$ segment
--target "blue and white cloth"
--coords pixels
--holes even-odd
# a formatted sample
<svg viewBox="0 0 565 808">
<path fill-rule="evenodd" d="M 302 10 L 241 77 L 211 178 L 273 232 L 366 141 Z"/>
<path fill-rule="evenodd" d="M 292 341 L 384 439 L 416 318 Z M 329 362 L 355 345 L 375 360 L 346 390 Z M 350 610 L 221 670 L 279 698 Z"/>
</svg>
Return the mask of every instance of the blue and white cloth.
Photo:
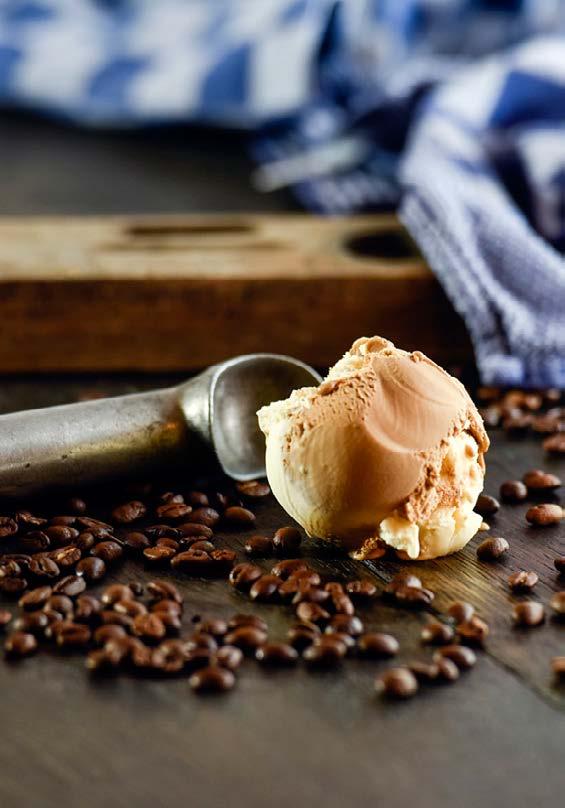
<svg viewBox="0 0 565 808">
<path fill-rule="evenodd" d="M 0 104 L 39 110 L 85 124 L 129 126 L 175 122 L 196 122 L 247 129 L 253 134 L 254 154 L 272 180 L 278 166 L 294 167 L 294 192 L 307 207 L 327 213 L 375 210 L 400 205 L 400 214 L 471 332 L 481 373 L 485 383 L 565 386 L 565 128 L 565 0 L 0 0 Z"/>
</svg>

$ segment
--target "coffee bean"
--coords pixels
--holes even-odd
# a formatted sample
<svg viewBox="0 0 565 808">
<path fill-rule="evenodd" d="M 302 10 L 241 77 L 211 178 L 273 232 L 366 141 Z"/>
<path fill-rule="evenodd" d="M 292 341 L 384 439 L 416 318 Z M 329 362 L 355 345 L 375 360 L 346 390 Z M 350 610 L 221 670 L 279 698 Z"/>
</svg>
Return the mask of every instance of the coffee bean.
<svg viewBox="0 0 565 808">
<path fill-rule="evenodd" d="M 229 577 L 230 584 L 240 591 L 248 591 L 252 584 L 263 576 L 263 572 L 261 568 L 251 563 L 242 563 L 235 566 L 231 571 Z"/>
<path fill-rule="evenodd" d="M 24 526 L 28 528 L 33 527 L 40 527 L 46 524 L 47 520 L 43 518 L 36 516 L 29 511 L 25 510 L 21 510 L 15 513 L 15 520 L 19 526 Z"/>
<path fill-rule="evenodd" d="M 145 527 L 143 530 L 144 534 L 152 540 L 157 540 L 161 538 L 169 538 L 178 539 L 182 537 L 182 533 L 175 527 L 163 524 L 158 524 Z"/>
<path fill-rule="evenodd" d="M 216 639 L 220 639 L 225 636 L 228 630 L 227 622 L 220 618 L 209 618 L 199 623 L 199 631 L 206 634 L 210 635 Z"/>
<path fill-rule="evenodd" d="M 83 648 L 90 642 L 91 636 L 91 632 L 87 625 L 75 623 L 61 623 L 59 629 L 56 633 L 56 643 L 59 648 L 66 649 Z"/>
<path fill-rule="evenodd" d="M 25 551 L 33 553 L 43 551 L 50 547 L 51 541 L 48 535 L 42 531 L 36 530 L 28 533 L 24 536 L 20 538 L 20 544 Z"/>
<path fill-rule="evenodd" d="M 409 573 L 403 573 L 401 572 L 394 576 L 383 591 L 383 595 L 388 598 L 395 599 L 398 589 L 403 590 L 407 587 L 412 588 L 422 588 L 422 582 L 416 575 Z"/>
<path fill-rule="evenodd" d="M 208 507 L 202 507 L 194 510 L 191 514 L 190 521 L 193 523 L 201 524 L 213 529 L 220 519 L 220 515 L 215 509 Z"/>
<path fill-rule="evenodd" d="M 39 580 L 48 580 L 56 578 L 60 575 L 60 570 L 58 565 L 51 558 L 45 557 L 33 558 L 30 563 L 28 569 L 30 576 Z"/>
<path fill-rule="evenodd" d="M 184 504 L 185 500 L 183 495 L 179 493 L 170 492 L 166 492 L 159 496 L 159 501 L 164 504 Z"/>
<path fill-rule="evenodd" d="M 20 631 L 16 631 L 9 635 L 5 642 L 4 647 L 5 654 L 9 657 L 18 658 L 28 656 L 36 652 L 37 648 L 37 641 L 33 634 Z"/>
<path fill-rule="evenodd" d="M 553 474 L 539 469 L 535 469 L 527 472 L 523 477 L 523 481 L 524 483 L 530 491 L 554 491 L 562 485 L 560 478 Z"/>
<path fill-rule="evenodd" d="M 303 624 L 299 623 L 294 625 L 288 630 L 287 635 L 288 642 L 300 652 L 313 643 L 316 638 L 320 636 L 320 630 L 318 626 L 311 624 Z"/>
<path fill-rule="evenodd" d="M 131 599 L 125 599 L 127 600 L 118 601 L 113 604 L 114 610 L 118 613 L 127 615 L 130 617 L 134 618 L 139 615 L 146 614 L 148 610 L 144 604 Z M 161 619 L 163 619 L 161 611 L 158 614 Z"/>
<path fill-rule="evenodd" d="M 451 659 L 445 657 L 437 660 L 438 674 L 437 679 L 442 682 L 451 683 L 459 679 L 460 675 L 459 668 Z"/>
<path fill-rule="evenodd" d="M 26 592 L 19 600 L 19 606 L 23 609 L 30 611 L 42 608 L 46 603 L 52 594 L 52 590 L 50 586 L 41 586 Z"/>
<path fill-rule="evenodd" d="M 397 586 L 394 596 L 396 603 L 403 606 L 416 609 L 423 608 L 431 604 L 435 596 L 431 590 L 420 587 L 410 586 Z"/>
<path fill-rule="evenodd" d="M 76 567 L 76 573 L 81 576 L 86 580 L 90 582 L 100 581 L 105 576 L 107 569 L 105 562 L 100 558 L 93 556 L 80 560 Z"/>
<path fill-rule="evenodd" d="M 171 521 L 179 521 L 187 518 L 189 514 L 191 514 L 193 510 L 191 506 L 185 503 L 181 503 L 169 502 L 158 507 L 155 512 L 160 519 L 167 519 Z"/>
<path fill-rule="evenodd" d="M 184 549 L 188 549 L 202 551 L 210 553 L 214 550 L 214 544 L 208 540 L 195 537 L 193 538 L 183 539 L 180 546 Z"/>
<path fill-rule="evenodd" d="M 432 620 L 425 625 L 421 631 L 421 639 L 423 643 L 433 645 L 447 645 L 453 642 L 454 635 L 454 631 L 451 626 L 438 621 Z"/>
<path fill-rule="evenodd" d="M 125 630 L 122 626 L 109 624 L 100 626 L 94 631 L 93 638 L 96 645 L 100 646 L 104 646 L 106 642 L 110 640 L 127 636 Z"/>
<path fill-rule="evenodd" d="M 215 638 L 210 634 L 200 631 L 198 631 L 189 637 L 185 644 L 187 653 L 189 653 L 197 648 L 204 648 L 211 652 L 215 652 L 217 650 L 218 644 Z"/>
<path fill-rule="evenodd" d="M 388 698 L 397 699 L 406 699 L 414 696 L 418 690 L 418 681 L 410 669 L 406 667 L 397 667 L 388 670 L 378 677 L 375 683 L 375 687 L 378 693 Z"/>
<path fill-rule="evenodd" d="M 277 530 L 272 539 L 275 553 L 280 556 L 294 555 L 300 548 L 302 541 L 302 537 L 299 530 L 293 527 L 282 527 Z"/>
<path fill-rule="evenodd" d="M 178 554 L 171 560 L 171 565 L 175 570 L 179 570 L 190 575 L 204 577 L 208 577 L 212 571 L 212 561 L 210 555 L 204 551 L 194 550 L 189 550 Z"/>
<path fill-rule="evenodd" d="M 10 623 L 12 619 L 12 615 L 9 611 L 4 609 L 0 609 L 0 630 L 2 630 Z"/>
<path fill-rule="evenodd" d="M 213 530 L 209 527 L 203 524 L 191 523 L 190 522 L 179 525 L 176 529 L 181 536 L 185 538 L 196 538 L 204 540 L 211 540 L 214 535 Z"/>
<path fill-rule="evenodd" d="M 310 668 L 328 669 L 334 667 L 340 663 L 347 653 L 347 645 L 340 640 L 330 636 L 322 636 L 316 638 L 313 644 L 307 646 L 303 652 L 303 659 Z"/>
<path fill-rule="evenodd" d="M 271 574 L 275 575 L 283 580 L 285 580 L 299 572 L 309 571 L 309 568 L 306 562 L 302 559 L 287 559 L 278 562 L 271 568 Z"/>
<path fill-rule="evenodd" d="M 291 601 L 293 605 L 304 602 L 323 604 L 331 599 L 331 593 L 318 587 L 313 586 L 307 581 L 289 579 L 279 584 L 279 595 L 281 591 L 284 598 L 290 597 L 290 593 L 295 589 Z"/>
<path fill-rule="evenodd" d="M 155 614 L 149 613 L 139 615 L 133 619 L 133 630 L 135 634 L 146 642 L 151 643 L 155 643 L 165 636 L 166 630 L 162 620 Z"/>
<path fill-rule="evenodd" d="M 258 648 L 255 655 L 257 660 L 266 666 L 279 667 L 286 667 L 295 665 L 298 659 L 298 654 L 294 647 L 285 643 L 268 643 Z"/>
<path fill-rule="evenodd" d="M 475 612 L 475 607 L 470 603 L 462 601 L 458 601 L 451 603 L 447 610 L 447 614 L 454 619 L 457 624 L 469 621 L 473 616 Z"/>
<path fill-rule="evenodd" d="M 128 631 L 133 630 L 133 619 L 127 615 L 121 614 L 112 610 L 105 610 L 103 609 L 97 613 L 97 618 L 103 625 L 118 625 L 123 627 Z M 75 617 L 76 619 L 76 612 Z"/>
<path fill-rule="evenodd" d="M 163 566 L 167 566 L 177 555 L 176 550 L 166 546 L 159 546 L 149 547 L 143 550 L 143 558 L 148 565 L 156 567 Z"/>
<path fill-rule="evenodd" d="M 504 419 L 502 425 L 505 431 L 516 436 L 520 436 L 526 433 L 532 423 L 533 418 L 530 414 L 523 413 L 519 414 L 513 414 L 505 418 Z"/>
<path fill-rule="evenodd" d="M 466 670 L 471 668 L 476 664 L 477 658 L 475 653 L 472 649 L 465 645 L 449 645 L 439 648 L 434 654 L 433 658 L 436 662 L 442 659 L 449 659 L 455 663 L 460 670 Z"/>
<path fill-rule="evenodd" d="M 93 674 L 103 674 L 114 673 L 119 665 L 121 660 L 104 648 L 95 650 L 89 652 L 86 658 L 85 663 L 86 668 Z"/>
<path fill-rule="evenodd" d="M 249 590 L 249 594 L 252 600 L 259 602 L 272 602 L 278 600 L 278 590 L 280 583 L 280 579 L 273 575 L 262 575 L 259 579 L 254 582 Z"/>
<path fill-rule="evenodd" d="M 79 497 L 72 497 L 67 500 L 67 507 L 70 512 L 77 515 L 81 515 L 85 513 L 87 509 L 87 505 L 83 499 Z"/>
<path fill-rule="evenodd" d="M 484 517 L 494 515 L 499 510 L 500 506 L 499 502 L 494 497 L 484 494 L 480 494 L 475 505 L 474 510 L 480 515 Z"/>
<path fill-rule="evenodd" d="M 14 621 L 13 626 L 14 631 L 17 631 L 34 634 L 34 636 L 43 637 L 48 626 L 55 622 L 62 620 L 62 617 L 57 612 L 58 618 L 53 618 L 47 613 L 43 611 L 36 611 L 22 614 Z"/>
<path fill-rule="evenodd" d="M 146 511 L 145 504 L 139 501 L 131 501 L 114 508 L 112 515 L 113 520 L 119 524 L 128 524 L 141 518 L 145 515 Z"/>
<path fill-rule="evenodd" d="M 326 634 L 343 632 L 353 637 L 359 637 L 364 631 L 364 625 L 360 618 L 354 615 L 335 614 L 331 619 L 325 630 Z"/>
<path fill-rule="evenodd" d="M 239 648 L 229 645 L 223 645 L 215 654 L 215 660 L 217 664 L 230 670 L 233 671 L 240 667 L 243 659 L 243 653 Z"/>
<path fill-rule="evenodd" d="M 78 597 L 75 606 L 74 618 L 76 622 L 83 622 L 88 623 L 95 622 L 99 613 L 102 611 L 102 605 L 98 599 L 90 595 L 83 595 Z M 71 610 L 72 608 L 72 601 L 71 603 Z"/>
<path fill-rule="evenodd" d="M 355 604 L 356 603 L 363 604 L 375 598 L 378 592 L 377 588 L 370 580 L 355 580 L 346 583 L 345 590 Z"/>
<path fill-rule="evenodd" d="M 79 535 L 79 531 L 72 527 L 64 525 L 53 525 L 45 529 L 44 533 L 49 537 L 50 541 L 54 547 L 64 547 L 72 543 Z"/>
<path fill-rule="evenodd" d="M 244 547 L 245 552 L 248 556 L 256 558 L 264 558 L 271 557 L 274 553 L 274 546 L 272 541 L 270 538 L 263 536 L 254 536 L 247 540 L 246 541 Z"/>
<path fill-rule="evenodd" d="M 261 618 L 256 615 L 240 613 L 233 614 L 228 622 L 228 629 L 232 629 L 244 626 L 253 626 L 267 633 L 268 628 L 266 622 Z"/>
<path fill-rule="evenodd" d="M 424 683 L 429 683 L 437 681 L 440 672 L 439 665 L 434 662 L 427 662 L 418 660 L 414 660 L 407 664 L 408 669 L 412 672 L 418 681 Z"/>
<path fill-rule="evenodd" d="M 552 595 L 550 602 L 550 607 L 554 613 L 556 617 L 561 618 L 565 616 L 565 591 L 558 591 Z"/>
<path fill-rule="evenodd" d="M 524 601 L 514 605 L 512 611 L 512 618 L 515 625 L 521 627 L 533 627 L 541 625 L 545 619 L 545 610 L 543 604 L 536 601 Z"/>
<path fill-rule="evenodd" d="M 177 674 L 183 670 L 185 666 L 185 655 L 180 647 L 170 645 L 171 640 L 166 640 L 152 651 L 151 660 L 151 666 L 154 670 L 171 675 Z"/>
<path fill-rule="evenodd" d="M 93 556 L 100 558 L 107 564 L 112 564 L 118 561 L 123 556 L 123 548 L 115 540 L 105 540 L 95 545 L 91 552 Z"/>
<path fill-rule="evenodd" d="M 45 604 L 45 608 L 51 609 L 60 613 L 61 615 L 66 616 L 72 614 L 75 607 L 71 598 L 64 594 L 56 593 L 49 597 Z M 77 605 L 82 599 L 83 598 L 78 598 Z"/>
<path fill-rule="evenodd" d="M 554 559 L 554 565 L 559 575 L 565 575 L 565 557 L 558 557 Z"/>
<path fill-rule="evenodd" d="M 210 553 L 211 563 L 210 575 L 214 576 L 223 577 L 228 576 L 233 567 L 236 558 L 236 554 L 234 551 L 223 549 L 215 549 Z"/>
<path fill-rule="evenodd" d="M 5 560 L 0 563 L 0 579 L 8 578 L 13 577 L 19 577 L 22 573 L 22 569 L 16 561 L 12 560 L 7 561 Z"/>
<path fill-rule="evenodd" d="M 209 666 L 196 671 L 191 676 L 189 680 L 190 687 L 196 692 L 203 693 L 217 693 L 229 691 L 235 686 L 235 677 L 231 670 L 222 666 Z"/>
<path fill-rule="evenodd" d="M 133 531 L 125 535 L 123 540 L 125 549 L 133 554 L 140 554 L 145 549 L 150 546 L 150 542 L 146 535 L 140 532 Z"/>
<path fill-rule="evenodd" d="M 224 520 L 233 526 L 248 527 L 254 525 L 256 520 L 255 514 L 251 511 L 245 508 L 238 506 L 229 506 L 224 513 Z"/>
<path fill-rule="evenodd" d="M 267 632 L 252 625 L 241 625 L 228 633 L 225 637 L 225 643 L 240 648 L 243 652 L 248 653 L 253 652 L 267 641 Z"/>
<path fill-rule="evenodd" d="M 561 454 L 565 453 L 565 433 L 563 432 L 552 435 L 544 441 L 542 445 L 544 450 L 553 454 Z"/>
<path fill-rule="evenodd" d="M 75 525 L 76 521 L 76 516 L 74 515 L 55 516 L 51 517 L 50 522 L 51 526 L 67 526 L 71 527 Z"/>
<path fill-rule="evenodd" d="M 167 547 L 174 550 L 176 552 L 180 551 L 181 546 L 179 541 L 176 540 L 169 537 L 162 537 L 157 539 L 156 546 L 161 547 Z M 206 546 L 199 547 L 198 549 L 212 550 L 215 547 L 210 542 L 204 541 L 198 543 Z"/>
<path fill-rule="evenodd" d="M 80 549 L 82 553 L 86 553 L 92 549 L 96 543 L 96 537 L 90 532 L 86 531 L 81 533 L 80 533 L 76 540 L 76 546 Z"/>
<path fill-rule="evenodd" d="M 526 520 L 531 524 L 537 526 L 549 526 L 559 524 L 563 517 L 563 510 L 561 506 L 556 504 L 546 503 L 530 507 L 526 513 Z"/>
<path fill-rule="evenodd" d="M 86 588 L 86 584 L 83 578 L 78 575 L 70 575 L 63 578 L 54 585 L 53 592 L 58 594 L 62 594 L 72 598 L 82 593 Z"/>
<path fill-rule="evenodd" d="M 556 680 L 560 681 L 565 680 L 565 656 L 559 656 L 553 658 L 551 662 L 551 669 L 554 676 Z"/>
<path fill-rule="evenodd" d="M 178 604 L 182 604 L 183 598 L 175 584 L 167 581 L 158 579 L 150 582 L 147 586 L 147 590 L 152 602 L 157 602 L 163 600 L 169 600 L 174 601 Z"/>
<path fill-rule="evenodd" d="M 128 585 L 119 583 L 117 584 L 112 584 L 106 587 L 103 591 L 101 598 L 102 603 L 106 605 L 112 605 L 120 601 L 131 600 L 135 599 L 133 593 Z"/>
<path fill-rule="evenodd" d="M 531 591 L 537 583 L 539 579 L 538 575 L 532 571 L 527 571 L 521 570 L 514 573 L 509 577 L 508 581 L 510 589 L 515 592 L 524 592 Z"/>
<path fill-rule="evenodd" d="M 337 614 L 354 615 L 355 609 L 352 600 L 344 593 L 338 593 L 340 592 L 331 594 L 331 601 L 333 609 Z"/>
<path fill-rule="evenodd" d="M 17 534 L 18 530 L 18 526 L 17 522 L 13 519 L 9 517 L 5 516 L 0 516 L 0 539 L 6 538 Z"/>
<path fill-rule="evenodd" d="M 360 655 L 365 658 L 372 659 L 388 658 L 394 656 L 398 653 L 400 647 L 397 639 L 393 636 L 389 634 L 377 632 L 372 632 L 360 636 L 357 641 L 357 645 Z"/>
<path fill-rule="evenodd" d="M 457 625 L 456 631 L 461 641 L 466 644 L 482 646 L 489 633 L 489 628 L 486 622 L 474 614 L 470 619 Z"/>
<path fill-rule="evenodd" d="M 26 579 L 19 577 L 6 577 L 0 579 L 0 592 L 10 597 L 18 597 L 28 586 Z"/>
<path fill-rule="evenodd" d="M 508 503 L 514 503 L 521 502 L 527 498 L 528 493 L 526 485 L 520 481 L 514 481 L 510 480 L 503 483 L 500 488 L 500 495 L 502 500 Z"/>
<path fill-rule="evenodd" d="M 241 482 L 236 483 L 236 488 L 239 494 L 250 499 L 260 499 L 266 497 L 271 493 L 271 489 L 267 483 L 256 480 L 249 481 Z"/>
<path fill-rule="evenodd" d="M 205 493 L 198 491 L 190 491 L 187 496 L 187 500 L 193 508 L 208 507 L 210 503 L 208 497 Z"/>
<path fill-rule="evenodd" d="M 297 605 L 296 614 L 300 622 L 315 623 L 323 623 L 329 620 L 332 615 L 321 606 L 319 604 L 307 602 L 303 602 Z"/>
<path fill-rule="evenodd" d="M 64 570 L 75 566 L 81 559 L 81 552 L 77 546 L 69 545 L 65 547 L 57 549 L 51 552 L 50 557 L 59 567 Z"/>
<path fill-rule="evenodd" d="M 476 549 L 477 557 L 482 561 L 493 562 L 501 559 L 509 549 L 509 543 L 505 538 L 499 537 L 486 538 Z"/>
</svg>

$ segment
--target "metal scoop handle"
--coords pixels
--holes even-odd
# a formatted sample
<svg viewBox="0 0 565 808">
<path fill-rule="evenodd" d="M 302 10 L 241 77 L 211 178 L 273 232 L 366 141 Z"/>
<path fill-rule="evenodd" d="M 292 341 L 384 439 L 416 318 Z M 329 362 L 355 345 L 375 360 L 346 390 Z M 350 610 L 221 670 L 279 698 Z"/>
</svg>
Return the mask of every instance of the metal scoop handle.
<svg viewBox="0 0 565 808">
<path fill-rule="evenodd" d="M 7 496 L 27 495 L 49 486 L 68 487 L 115 476 L 139 476 L 162 464 L 178 462 L 187 451 L 191 436 L 179 399 L 183 388 L 175 388 L 34 410 L 0 416 L 0 495 Z"/>
</svg>

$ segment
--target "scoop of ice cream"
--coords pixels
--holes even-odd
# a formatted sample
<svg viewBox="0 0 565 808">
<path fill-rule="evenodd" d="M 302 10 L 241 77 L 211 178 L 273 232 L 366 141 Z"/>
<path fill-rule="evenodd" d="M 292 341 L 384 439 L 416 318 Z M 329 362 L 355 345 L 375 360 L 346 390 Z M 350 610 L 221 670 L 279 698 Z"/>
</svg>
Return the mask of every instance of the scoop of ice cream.
<svg viewBox="0 0 565 808">
<path fill-rule="evenodd" d="M 381 337 L 359 338 L 318 387 L 295 390 L 288 400 L 275 402 L 258 412 L 259 424 L 266 437 L 266 467 L 270 486 L 281 505 L 312 536 L 338 541 L 356 557 L 367 558 L 384 544 L 396 549 L 402 557 L 425 559 L 452 553 L 464 546 L 480 527 L 482 519 L 472 511 L 484 482 L 484 454 L 490 445 L 479 414 L 462 384 L 420 352 L 407 353 Z"/>
</svg>

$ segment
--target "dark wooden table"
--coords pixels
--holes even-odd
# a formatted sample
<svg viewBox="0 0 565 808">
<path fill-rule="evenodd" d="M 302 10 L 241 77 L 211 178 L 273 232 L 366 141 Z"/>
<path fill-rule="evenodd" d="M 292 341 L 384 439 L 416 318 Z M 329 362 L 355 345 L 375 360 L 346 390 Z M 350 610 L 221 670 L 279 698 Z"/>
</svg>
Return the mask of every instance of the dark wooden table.
<svg viewBox="0 0 565 808">
<path fill-rule="evenodd" d="M 127 678 L 93 683 L 79 658 L 42 654 L 19 665 L 0 664 L 3 742 L 0 748 L 0 804 L 2 808 L 157 807 L 175 805 L 291 808 L 316 805 L 453 808 L 552 807 L 561 803 L 564 788 L 565 696 L 552 686 L 549 669 L 550 656 L 565 652 L 565 627 L 549 621 L 541 628 L 517 632 L 510 624 L 511 599 L 505 582 L 509 572 L 522 567 L 540 573 L 535 596 L 546 602 L 559 585 L 551 560 L 565 549 L 562 527 L 536 531 L 525 526 L 523 506 L 505 507 L 492 522 L 492 533 L 508 536 L 512 547 L 507 559 L 500 565 L 478 564 L 472 545 L 453 558 L 417 565 L 418 574 L 437 594 L 435 605 L 440 613 L 452 598 L 468 597 L 491 624 L 492 635 L 477 667 L 454 685 L 424 690 L 412 703 L 386 704 L 373 695 L 373 679 L 386 665 L 351 661 L 339 673 L 313 674 L 300 670 L 269 674 L 246 662 L 235 692 L 221 698 L 198 699 L 183 679 L 168 682 Z M 249 163 L 241 157 L 241 139 L 181 129 L 140 133 L 84 133 L 26 116 L 14 115 L 2 119 L 0 146 L 3 158 L 0 213 L 89 213 L 232 210 L 286 210 L 293 205 L 287 194 L 262 197 L 249 186 Z M 95 388 L 118 393 L 168 382 L 166 378 L 59 379 L 53 377 L 3 378 L 0 387 L 1 411 L 69 401 Z M 512 442 L 496 433 L 489 457 L 487 489 L 496 493 L 500 481 L 538 465 L 565 472 L 565 464 L 545 459 L 537 441 Z M 366 626 L 394 631 L 402 643 L 401 661 L 424 653 L 418 638 L 422 617 L 378 602 L 365 611 Z M 222 583 L 184 580 L 181 585 L 187 599 L 186 620 L 196 612 L 223 615 L 248 607 L 246 600 Z M 351 562 L 311 543 L 304 550 L 326 574 L 366 575 L 381 586 L 399 566 L 389 562 L 372 565 Z M 274 636 L 282 636 L 291 618 L 289 609 L 253 606 L 252 610 L 265 616 Z M 258 528 L 268 531 L 289 520 L 269 502 L 258 509 Z M 131 562 L 111 575 L 114 580 L 150 577 Z M 221 533 L 221 543 L 241 550 L 245 534 Z"/>
<path fill-rule="evenodd" d="M 245 663 L 234 692 L 214 699 L 193 696 L 185 679 L 165 681 L 128 678 L 94 682 L 85 671 L 82 657 L 43 654 L 18 664 L 0 664 L 4 742 L 0 749 L 0 804 L 4 806 L 165 806 L 307 806 L 318 803 L 334 808 L 346 805 L 431 806 L 442 808 L 486 806 L 553 806 L 559 803 L 564 786 L 565 694 L 553 686 L 548 666 L 551 656 L 565 653 L 565 627 L 550 620 L 541 628 L 520 631 L 511 627 L 507 575 L 518 568 L 533 569 L 541 576 L 534 595 L 545 603 L 559 586 L 552 559 L 565 550 L 562 528 L 535 529 L 525 526 L 525 506 L 505 506 L 491 522 L 491 534 L 508 536 L 512 547 L 503 564 L 478 563 L 474 551 L 477 539 L 460 554 L 440 561 L 409 565 L 437 595 L 434 607 L 440 614 L 455 597 L 471 600 L 491 626 L 492 634 L 476 668 L 454 685 L 424 689 L 411 703 L 387 704 L 374 695 L 373 680 L 387 663 L 350 661 L 340 671 L 314 674 L 303 669 L 268 674 L 251 661 Z M 273 637 L 283 637 L 293 615 L 288 608 L 255 605 L 223 583 L 175 577 L 185 595 L 187 628 L 194 613 L 224 616 L 247 609 L 266 618 Z M 117 393 L 163 380 L 83 380 L 43 383 L 19 379 L 2 383 L 2 410 L 69 400 L 98 389 Z M 487 490 L 496 493 L 500 482 L 538 465 L 565 474 L 565 464 L 545 459 L 537 440 L 516 441 L 495 432 L 489 456 Z M 367 628 L 391 631 L 401 640 L 400 661 L 428 655 L 419 643 L 419 630 L 425 616 L 378 602 L 362 611 Z M 355 563 L 313 542 L 304 545 L 304 553 L 324 575 L 369 576 L 380 588 L 400 566 L 393 562 Z M 290 521 L 272 500 L 258 507 L 258 530 L 269 532 Z M 152 576 L 131 560 L 112 573 L 109 580 L 147 580 Z M 219 544 L 241 551 L 246 533 L 219 531 Z"/>
</svg>

